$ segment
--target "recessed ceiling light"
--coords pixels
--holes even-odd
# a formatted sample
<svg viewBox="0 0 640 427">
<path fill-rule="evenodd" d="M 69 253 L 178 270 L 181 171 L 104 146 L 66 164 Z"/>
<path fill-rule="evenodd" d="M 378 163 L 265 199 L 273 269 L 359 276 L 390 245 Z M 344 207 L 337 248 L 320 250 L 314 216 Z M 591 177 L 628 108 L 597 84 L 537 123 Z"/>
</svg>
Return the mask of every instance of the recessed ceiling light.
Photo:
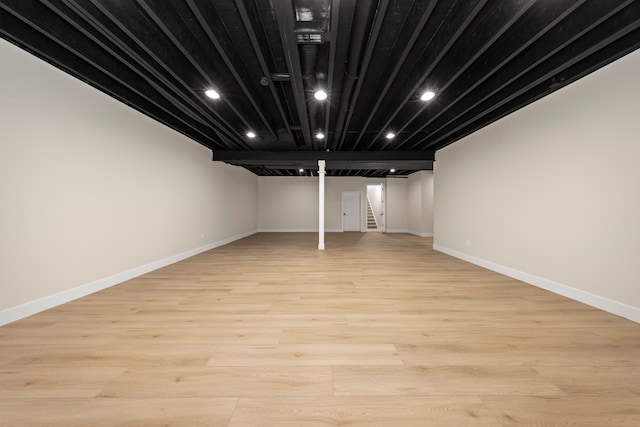
<svg viewBox="0 0 640 427">
<path fill-rule="evenodd" d="M 300 174 L 301 173 L 304 172 L 304 169 L 300 168 L 302 169 L 299 169 Z"/>
<path fill-rule="evenodd" d="M 426 91 L 420 96 L 420 100 L 424 101 L 428 101 L 434 98 L 435 97 L 435 93 L 432 91 Z"/>
<path fill-rule="evenodd" d="M 322 139 L 326 136 L 321 132 L 319 132 L 321 131 L 317 132 L 315 136 L 316 136 L 317 139 Z"/>
<path fill-rule="evenodd" d="M 246 136 L 249 138 L 255 138 L 256 136 L 256 134 L 254 132 L 250 131 L 246 133 Z"/>
<path fill-rule="evenodd" d="M 205 95 L 212 99 L 220 99 L 221 96 L 220 95 L 216 90 L 210 89 L 205 92 Z"/>
<path fill-rule="evenodd" d="M 389 139 L 393 139 L 396 135 L 394 133 L 390 132 L 388 132 L 385 136 L 385 138 Z"/>
<path fill-rule="evenodd" d="M 326 99 L 328 95 L 327 94 L 324 90 L 319 90 L 314 93 L 314 97 L 318 100 L 324 100 Z"/>
<path fill-rule="evenodd" d="M 390 169 L 390 172 L 393 173 L 395 172 L 395 169 Z"/>
</svg>

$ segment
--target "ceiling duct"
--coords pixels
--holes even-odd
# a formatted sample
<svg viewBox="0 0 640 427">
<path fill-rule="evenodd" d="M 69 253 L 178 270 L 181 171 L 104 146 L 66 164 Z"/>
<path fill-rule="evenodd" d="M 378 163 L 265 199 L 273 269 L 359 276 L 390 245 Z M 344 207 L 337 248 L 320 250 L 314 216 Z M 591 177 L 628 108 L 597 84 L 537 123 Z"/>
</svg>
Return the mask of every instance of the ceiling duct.
<svg viewBox="0 0 640 427">
<path fill-rule="evenodd" d="M 318 106 L 313 97 L 313 92 L 317 89 L 316 68 L 317 64 L 318 46 L 313 44 L 305 44 L 300 46 L 300 53 L 302 69 L 303 84 L 304 84 L 310 127 L 313 130 L 317 129 L 317 117 Z"/>
<path fill-rule="evenodd" d="M 329 24 L 331 12 L 331 0 L 294 0 L 295 16 L 295 31 L 298 33 L 306 33 L 309 35 L 321 35 L 329 31 Z"/>
<path fill-rule="evenodd" d="M 326 70 L 319 70 L 319 50 L 325 51 L 325 35 L 329 31 L 331 11 L 331 0 L 296 0 L 294 3 L 296 20 L 295 29 L 297 40 L 299 47 L 302 75 L 310 129 L 315 132 L 318 128 L 318 103 L 314 98 L 313 93 L 319 89 L 317 75 L 326 76 Z"/>
<path fill-rule="evenodd" d="M 325 40 L 323 34 L 310 34 L 304 33 L 300 34 L 301 33 L 297 34 L 297 38 L 298 44 L 321 44 L 325 42 Z"/>
</svg>

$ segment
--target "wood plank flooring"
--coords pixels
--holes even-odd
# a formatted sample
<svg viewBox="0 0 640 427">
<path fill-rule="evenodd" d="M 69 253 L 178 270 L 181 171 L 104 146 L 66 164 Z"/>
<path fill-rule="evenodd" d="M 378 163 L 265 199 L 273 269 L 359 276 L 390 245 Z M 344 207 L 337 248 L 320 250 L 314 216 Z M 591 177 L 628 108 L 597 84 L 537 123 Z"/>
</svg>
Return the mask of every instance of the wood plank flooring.
<svg viewBox="0 0 640 427">
<path fill-rule="evenodd" d="M 0 426 L 341 426 L 640 426 L 640 325 L 433 251 L 431 239 L 381 233 L 337 233 L 326 235 L 327 251 L 317 251 L 317 234 L 258 234 L 0 328 Z"/>
</svg>

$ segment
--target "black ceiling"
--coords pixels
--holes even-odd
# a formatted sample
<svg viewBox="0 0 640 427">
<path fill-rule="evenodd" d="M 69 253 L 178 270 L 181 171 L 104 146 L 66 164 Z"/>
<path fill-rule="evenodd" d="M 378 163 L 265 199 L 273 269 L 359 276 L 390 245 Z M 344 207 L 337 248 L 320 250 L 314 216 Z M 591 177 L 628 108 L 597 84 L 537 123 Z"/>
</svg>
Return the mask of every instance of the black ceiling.
<svg viewBox="0 0 640 427">
<path fill-rule="evenodd" d="M 433 152 L 640 47 L 640 0 L 491 0 L 0 0 L 0 35 L 14 43 L 213 150 L 214 158 L 241 165 L 259 175 L 299 175 L 298 167 L 313 169 L 314 159 L 327 157 L 328 175 L 386 176 L 392 166 L 398 175 L 432 167 Z M 320 86 L 329 94 L 325 101 L 316 101 L 312 93 Z M 418 98 L 424 90 L 433 90 L 437 97 L 425 103 Z M 215 101 L 205 96 L 206 89 L 216 89 L 222 97 Z M 252 139 L 245 136 L 250 129 L 258 136 Z M 327 136 L 322 140 L 314 136 L 319 130 Z M 388 131 L 397 136 L 387 140 Z"/>
</svg>

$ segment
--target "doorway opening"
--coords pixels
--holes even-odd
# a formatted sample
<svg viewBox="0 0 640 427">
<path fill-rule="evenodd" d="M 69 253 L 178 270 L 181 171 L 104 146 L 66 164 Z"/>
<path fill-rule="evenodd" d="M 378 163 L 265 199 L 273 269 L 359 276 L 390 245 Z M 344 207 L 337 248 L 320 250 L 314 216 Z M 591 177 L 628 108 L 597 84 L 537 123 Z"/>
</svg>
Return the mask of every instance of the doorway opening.
<svg viewBox="0 0 640 427">
<path fill-rule="evenodd" d="M 367 226 L 366 231 L 371 232 L 384 232 L 386 224 L 384 220 L 385 218 L 384 214 L 385 210 L 384 195 L 384 188 L 383 184 L 367 184 Z"/>
</svg>

